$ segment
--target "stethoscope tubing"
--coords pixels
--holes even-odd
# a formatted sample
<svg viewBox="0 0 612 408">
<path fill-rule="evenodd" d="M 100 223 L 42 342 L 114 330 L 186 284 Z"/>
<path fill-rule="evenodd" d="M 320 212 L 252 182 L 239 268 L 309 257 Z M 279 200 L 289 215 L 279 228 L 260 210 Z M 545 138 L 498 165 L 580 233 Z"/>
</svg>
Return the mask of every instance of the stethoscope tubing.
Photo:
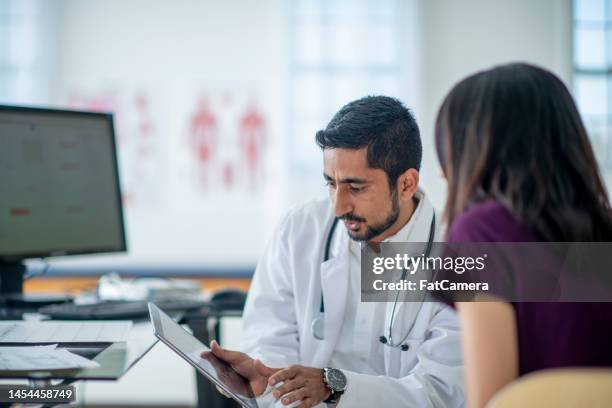
<svg viewBox="0 0 612 408">
<path fill-rule="evenodd" d="M 313 320 L 311 326 L 313 337 L 319 340 L 324 340 L 324 319 L 323 321 L 325 309 L 323 293 L 321 290 L 321 298 L 319 316 Z M 414 327 L 415 321 L 413 321 L 410 329 L 399 344 L 395 344 L 392 339 L 392 327 L 393 325 L 395 312 L 399 296 L 399 291 L 395 297 L 390 320 L 388 339 L 386 343 L 383 343 L 393 347 L 400 347 L 407 338 Z M 335 217 L 333 218 L 325 243 L 323 262 L 327 262 L 330 258 L 332 240 L 339 218 Z M 425 257 L 429 257 L 432 249 L 435 232 L 435 226 L 436 222 L 435 217 L 435 210 L 431 221 L 427 246 L 425 252 Z M 406 275 L 406 270 L 402 270 L 402 281 Z M 422 305 L 421 303 L 419 310 L 419 312 Z"/>
</svg>

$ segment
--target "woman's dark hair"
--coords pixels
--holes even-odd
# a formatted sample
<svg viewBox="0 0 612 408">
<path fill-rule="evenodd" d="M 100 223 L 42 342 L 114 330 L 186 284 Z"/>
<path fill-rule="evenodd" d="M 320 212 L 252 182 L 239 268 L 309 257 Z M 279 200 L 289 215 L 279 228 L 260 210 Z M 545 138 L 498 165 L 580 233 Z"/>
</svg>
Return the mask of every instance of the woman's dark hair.
<svg viewBox="0 0 612 408">
<path fill-rule="evenodd" d="M 449 225 L 473 203 L 488 199 L 494 199 L 502 203 L 518 219 L 545 241 L 610 241 L 612 237 L 612 220 L 609 202 L 586 131 L 569 91 L 555 75 L 548 71 L 531 65 L 517 63 L 497 67 L 474 74 L 457 84 L 445 98 L 437 117 L 435 133 L 437 154 L 448 183 L 448 189 L 445 216 Z"/>
<path fill-rule="evenodd" d="M 325 129 L 317 132 L 316 141 L 321 149 L 332 148 L 340 148 L 359 149 L 367 147 L 367 160 L 369 168 L 379 168 L 385 171 L 392 191 L 394 191 L 398 177 L 410 168 L 420 169 L 422 154 L 422 146 L 418 127 L 414 118 L 409 110 L 397 99 L 385 96 L 368 96 L 349 103 L 340 109 L 334 116 Z"/>
</svg>

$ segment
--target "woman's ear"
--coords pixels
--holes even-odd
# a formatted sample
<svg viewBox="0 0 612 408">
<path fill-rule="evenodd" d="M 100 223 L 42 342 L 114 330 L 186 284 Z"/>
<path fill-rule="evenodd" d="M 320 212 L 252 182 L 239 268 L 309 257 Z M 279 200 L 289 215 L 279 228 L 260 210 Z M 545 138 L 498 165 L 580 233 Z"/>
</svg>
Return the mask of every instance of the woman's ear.
<svg viewBox="0 0 612 408">
<path fill-rule="evenodd" d="M 399 198 L 402 200 L 411 200 L 418 188 L 419 180 L 419 173 L 416 169 L 412 168 L 406 171 L 399 176 L 398 181 L 398 186 Z"/>
</svg>

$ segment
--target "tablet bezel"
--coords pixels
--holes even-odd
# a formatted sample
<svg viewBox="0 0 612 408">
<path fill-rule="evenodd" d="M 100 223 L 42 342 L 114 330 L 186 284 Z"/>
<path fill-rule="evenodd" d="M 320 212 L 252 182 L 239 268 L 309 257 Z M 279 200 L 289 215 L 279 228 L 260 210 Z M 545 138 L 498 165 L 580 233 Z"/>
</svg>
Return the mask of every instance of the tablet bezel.
<svg viewBox="0 0 612 408">
<path fill-rule="evenodd" d="M 253 397 L 248 398 L 239 396 L 232 391 L 214 376 L 206 371 L 203 367 L 199 366 L 196 362 L 192 361 L 188 355 L 177 347 L 164 337 L 162 323 L 160 317 L 162 314 L 167 317 L 174 324 L 186 334 L 184 335 L 195 337 L 190 333 L 185 330 L 158 307 L 154 303 L 150 302 L 148 304 L 151 322 L 152 322 L 154 333 L 157 338 L 185 360 L 216 386 L 222 389 L 233 399 L 245 408 L 259 408 L 256 399 Z M 210 351 L 210 348 L 200 342 L 203 350 Z"/>
</svg>

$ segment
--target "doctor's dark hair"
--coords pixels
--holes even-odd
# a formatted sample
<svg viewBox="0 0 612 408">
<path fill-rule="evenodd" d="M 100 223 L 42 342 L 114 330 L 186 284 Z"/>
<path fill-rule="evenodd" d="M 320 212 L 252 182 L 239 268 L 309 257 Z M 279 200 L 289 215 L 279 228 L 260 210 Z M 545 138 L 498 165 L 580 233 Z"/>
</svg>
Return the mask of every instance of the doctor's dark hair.
<svg viewBox="0 0 612 408">
<path fill-rule="evenodd" d="M 368 96 L 349 103 L 343 107 L 335 115 L 325 129 L 316 132 L 316 141 L 321 149 L 345 148 L 358 150 L 367 147 L 367 162 L 369 167 L 381 169 L 386 172 L 392 192 L 399 176 L 409 169 L 420 169 L 422 154 L 422 146 L 418 127 L 414 118 L 410 111 L 397 99 L 385 96 Z"/>
<path fill-rule="evenodd" d="M 552 72 L 530 65 L 518 63 L 500 66 L 474 74 L 457 84 L 444 100 L 436 119 L 435 142 L 439 161 L 448 182 L 445 216 L 449 226 L 473 203 L 489 199 L 499 201 L 523 224 L 544 241 L 610 241 L 612 237 L 612 215 L 609 201 L 588 136 L 571 95 L 563 83 Z"/>
</svg>

